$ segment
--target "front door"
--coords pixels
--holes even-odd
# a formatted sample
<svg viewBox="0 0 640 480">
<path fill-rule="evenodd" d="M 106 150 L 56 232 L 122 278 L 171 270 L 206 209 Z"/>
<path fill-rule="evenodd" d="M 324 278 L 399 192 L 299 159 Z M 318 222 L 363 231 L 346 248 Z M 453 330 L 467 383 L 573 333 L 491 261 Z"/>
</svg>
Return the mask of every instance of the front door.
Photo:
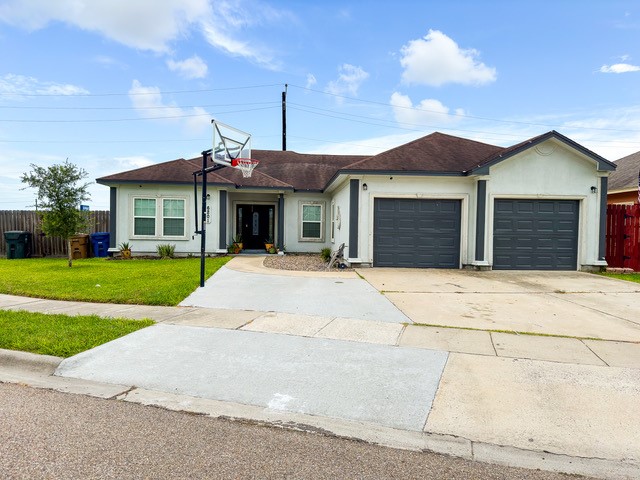
<svg viewBox="0 0 640 480">
<path fill-rule="evenodd" d="M 242 235 L 243 249 L 257 249 L 264 250 L 264 245 L 269 237 L 273 240 L 274 224 L 274 213 L 275 209 L 274 205 L 238 204 L 236 210 L 236 221 L 237 231 Z"/>
</svg>

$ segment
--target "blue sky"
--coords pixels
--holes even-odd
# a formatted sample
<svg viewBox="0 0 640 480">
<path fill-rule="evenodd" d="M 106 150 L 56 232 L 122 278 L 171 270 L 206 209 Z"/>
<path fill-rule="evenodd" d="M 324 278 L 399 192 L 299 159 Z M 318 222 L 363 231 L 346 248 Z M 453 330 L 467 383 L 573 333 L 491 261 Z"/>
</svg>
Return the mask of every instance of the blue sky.
<svg viewBox="0 0 640 480">
<path fill-rule="evenodd" d="M 554 129 L 613 161 L 640 150 L 640 6 L 637 1 L 377 1 L 113 0 L 0 0 L 0 209 L 33 209 L 35 192 L 24 189 L 18 178 L 33 163 L 44 166 L 68 160 L 87 169 L 90 179 L 180 157 L 190 158 L 211 147 L 213 118 L 251 133 L 253 149 L 281 149 L 281 92 L 288 83 L 287 150 L 306 152 L 374 154 L 436 131 L 506 146 Z M 108 187 L 91 185 L 91 210 L 108 209 Z"/>
</svg>

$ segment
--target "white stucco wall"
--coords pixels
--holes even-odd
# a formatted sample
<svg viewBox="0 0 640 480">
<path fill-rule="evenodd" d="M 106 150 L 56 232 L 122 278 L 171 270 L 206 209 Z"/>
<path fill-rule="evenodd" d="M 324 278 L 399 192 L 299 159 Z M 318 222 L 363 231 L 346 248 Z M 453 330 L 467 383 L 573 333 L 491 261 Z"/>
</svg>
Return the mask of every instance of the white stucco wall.
<svg viewBox="0 0 640 480">
<path fill-rule="evenodd" d="M 116 222 L 116 246 L 123 242 L 130 242 L 134 254 L 155 253 L 157 244 L 176 244 L 176 253 L 196 253 L 200 251 L 200 236 L 194 234 L 195 227 L 194 214 L 194 195 L 192 186 L 138 185 L 126 185 L 118 185 L 116 200 L 117 217 Z M 135 197 L 146 198 L 155 198 L 157 211 L 163 198 L 179 198 L 185 200 L 185 237 L 135 237 L 133 229 L 133 201 Z M 211 211 L 215 212 L 218 207 L 217 192 L 212 192 L 210 203 Z M 213 235 L 208 235 L 207 241 L 208 251 L 214 244 Z M 156 222 L 156 233 L 161 232 L 161 222 Z M 200 201 L 201 193 L 199 189 L 198 196 Z M 200 203 L 198 207 L 200 213 Z"/>
<path fill-rule="evenodd" d="M 493 211 L 496 198 L 522 198 L 572 200 L 579 200 L 578 268 L 591 265 L 598 265 L 599 233 L 600 203 L 600 178 L 607 175 L 603 172 L 597 172 L 596 162 L 583 156 L 554 138 L 491 167 L 487 183 L 486 257 L 492 264 L 493 222 Z M 598 189 L 597 194 L 591 191 L 592 185 Z"/>
<path fill-rule="evenodd" d="M 285 250 L 289 252 L 312 253 L 319 253 L 321 249 L 327 246 L 331 246 L 330 237 L 330 218 L 331 196 L 327 194 L 311 193 L 298 192 L 298 193 L 284 193 L 285 211 L 284 242 Z M 301 240 L 301 231 L 300 202 L 317 202 L 323 206 L 323 239 L 320 241 Z"/>
<path fill-rule="evenodd" d="M 345 180 L 332 192 L 334 207 L 334 214 L 335 230 L 334 241 L 330 245 L 331 250 L 336 250 L 343 242 L 345 245 L 344 256 L 348 259 L 349 243 L 349 196 L 350 194 L 349 181 Z M 331 220 L 329 216 L 329 222 Z"/>
</svg>

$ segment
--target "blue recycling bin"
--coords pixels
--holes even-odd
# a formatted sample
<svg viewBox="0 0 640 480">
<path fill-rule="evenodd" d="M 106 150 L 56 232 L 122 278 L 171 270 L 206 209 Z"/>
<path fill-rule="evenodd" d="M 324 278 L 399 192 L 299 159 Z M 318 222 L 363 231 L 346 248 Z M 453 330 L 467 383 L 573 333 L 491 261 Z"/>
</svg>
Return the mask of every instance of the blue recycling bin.
<svg viewBox="0 0 640 480">
<path fill-rule="evenodd" d="M 90 235 L 91 242 L 93 254 L 94 257 L 108 257 L 108 252 L 110 240 L 110 232 L 97 232 Z"/>
</svg>

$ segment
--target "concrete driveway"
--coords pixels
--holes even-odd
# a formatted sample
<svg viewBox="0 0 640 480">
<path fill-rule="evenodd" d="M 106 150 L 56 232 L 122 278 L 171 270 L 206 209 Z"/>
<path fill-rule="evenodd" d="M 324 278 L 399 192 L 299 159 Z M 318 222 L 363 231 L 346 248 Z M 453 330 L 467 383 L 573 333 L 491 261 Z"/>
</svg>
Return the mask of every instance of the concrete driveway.
<svg viewBox="0 0 640 480">
<path fill-rule="evenodd" d="M 640 284 L 580 272 L 502 271 L 479 272 L 462 270 L 371 268 L 356 271 L 414 322 L 422 324 L 489 330 L 502 330 L 582 337 L 631 342 L 640 342 Z"/>
</svg>

